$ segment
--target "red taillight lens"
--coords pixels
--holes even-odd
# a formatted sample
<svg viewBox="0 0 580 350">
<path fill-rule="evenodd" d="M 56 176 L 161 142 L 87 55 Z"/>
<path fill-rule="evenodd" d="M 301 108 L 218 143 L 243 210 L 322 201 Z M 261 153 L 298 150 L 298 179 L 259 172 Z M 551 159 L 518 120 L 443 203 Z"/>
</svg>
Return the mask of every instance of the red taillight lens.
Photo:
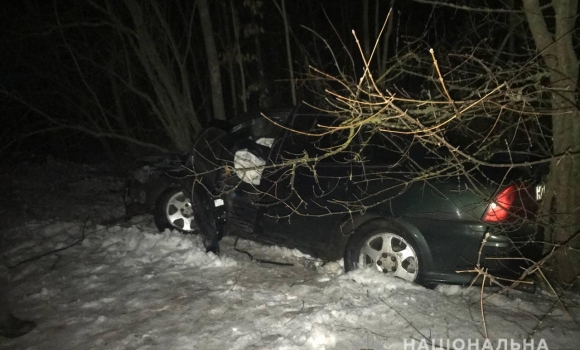
<svg viewBox="0 0 580 350">
<path fill-rule="evenodd" d="M 516 185 L 512 185 L 501 191 L 489 205 L 486 211 L 482 220 L 489 223 L 494 223 L 499 222 L 505 220 L 508 216 L 510 208 L 514 202 L 516 198 L 517 191 L 518 189 Z"/>
</svg>

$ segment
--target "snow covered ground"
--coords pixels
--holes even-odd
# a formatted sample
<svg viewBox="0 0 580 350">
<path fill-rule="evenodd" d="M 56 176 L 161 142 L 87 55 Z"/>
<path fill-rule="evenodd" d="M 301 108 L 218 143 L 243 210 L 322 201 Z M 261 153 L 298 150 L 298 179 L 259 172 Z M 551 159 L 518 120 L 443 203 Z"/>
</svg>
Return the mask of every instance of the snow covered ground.
<svg viewBox="0 0 580 350">
<path fill-rule="evenodd" d="M 221 243 L 223 255 L 206 254 L 199 236 L 172 232 L 158 233 L 147 215 L 114 225 L 104 226 L 96 223 L 123 214 L 121 197 L 122 179 L 103 168 L 53 161 L 49 164 L 29 164 L 12 168 L 3 174 L 0 242 L 3 261 L 14 268 L 9 269 L 12 308 L 17 316 L 37 321 L 37 328 L 23 337 L 11 340 L 0 337 L 0 349 L 342 349 L 418 349 L 432 343 L 458 348 L 469 342 L 484 345 L 484 330 L 481 318 L 479 288 L 466 289 L 455 286 L 440 286 L 432 291 L 367 269 L 345 275 L 339 263 L 323 264 L 295 251 L 240 240 L 238 247 L 250 252 L 256 257 L 295 264 L 289 267 L 251 262 L 248 256 L 233 250 L 234 239 L 227 238 Z M 532 334 L 536 347 L 543 340 L 549 349 L 580 349 L 580 327 L 575 321 L 580 313 L 580 295 L 568 294 L 564 299 L 568 310 L 557 307 L 551 312 L 555 300 L 543 290 L 533 295 L 512 291 L 507 296 L 490 292 L 485 294 L 485 315 L 487 331 L 495 349 L 500 339 L 521 343 Z M 28 262 L 22 261 L 76 243 L 69 248 Z"/>
</svg>

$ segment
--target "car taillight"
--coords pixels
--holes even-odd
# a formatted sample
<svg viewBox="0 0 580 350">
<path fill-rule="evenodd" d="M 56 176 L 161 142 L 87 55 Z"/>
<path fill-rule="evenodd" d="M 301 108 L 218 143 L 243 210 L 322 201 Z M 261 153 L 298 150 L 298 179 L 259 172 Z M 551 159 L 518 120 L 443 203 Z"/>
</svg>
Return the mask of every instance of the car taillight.
<svg viewBox="0 0 580 350">
<path fill-rule="evenodd" d="M 510 208 L 513 204 L 516 198 L 518 188 L 515 184 L 506 188 L 500 192 L 498 194 L 489 205 L 483 217 L 482 221 L 489 223 L 494 223 L 499 222 L 504 220 L 508 217 Z"/>
</svg>

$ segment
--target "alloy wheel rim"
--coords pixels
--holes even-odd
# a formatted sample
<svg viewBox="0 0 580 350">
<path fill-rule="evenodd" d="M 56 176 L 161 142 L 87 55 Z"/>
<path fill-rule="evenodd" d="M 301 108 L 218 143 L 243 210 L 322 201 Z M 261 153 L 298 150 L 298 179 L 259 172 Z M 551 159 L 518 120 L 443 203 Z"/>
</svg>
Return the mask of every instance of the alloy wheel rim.
<svg viewBox="0 0 580 350">
<path fill-rule="evenodd" d="M 193 231 L 192 225 L 194 220 L 193 210 L 191 202 L 183 192 L 177 192 L 170 197 L 167 203 L 165 210 L 166 217 L 169 223 L 173 226 L 182 230 L 187 231 Z"/>
<path fill-rule="evenodd" d="M 413 248 L 405 239 L 398 235 L 391 233 L 378 233 L 367 239 L 363 245 L 359 257 L 359 266 L 375 267 L 381 272 L 409 281 L 415 281 L 418 273 L 419 267 L 417 254 Z"/>
</svg>

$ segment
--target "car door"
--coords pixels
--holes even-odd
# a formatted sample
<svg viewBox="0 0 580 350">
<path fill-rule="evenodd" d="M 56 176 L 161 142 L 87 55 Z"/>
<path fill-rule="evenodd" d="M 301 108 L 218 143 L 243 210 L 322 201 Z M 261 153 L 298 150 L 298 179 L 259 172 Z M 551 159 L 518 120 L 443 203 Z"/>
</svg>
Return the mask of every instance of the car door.
<svg viewBox="0 0 580 350">
<path fill-rule="evenodd" d="M 288 131 L 276 141 L 272 157 L 274 165 L 261 186 L 262 191 L 266 194 L 262 197 L 262 211 L 259 223 L 264 240 L 302 249 L 316 256 L 322 257 L 335 255 L 338 245 L 339 221 L 349 211 L 345 204 L 357 200 L 350 188 L 350 181 L 356 174 L 356 167 L 353 167 L 355 154 L 348 138 L 348 130 L 325 133 L 338 120 L 328 115 L 314 114 L 296 114 L 293 119 L 292 131 Z M 337 146 L 345 145 L 340 152 L 334 152 Z"/>
</svg>

